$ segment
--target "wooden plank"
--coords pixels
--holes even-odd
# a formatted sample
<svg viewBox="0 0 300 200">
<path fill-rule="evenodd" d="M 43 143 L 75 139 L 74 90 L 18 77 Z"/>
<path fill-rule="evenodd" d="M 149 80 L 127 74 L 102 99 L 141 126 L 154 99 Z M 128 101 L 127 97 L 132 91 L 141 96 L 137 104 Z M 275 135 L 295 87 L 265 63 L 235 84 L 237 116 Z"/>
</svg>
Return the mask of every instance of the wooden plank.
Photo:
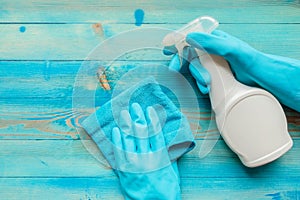
<svg viewBox="0 0 300 200">
<path fill-rule="evenodd" d="M 5 139 L 54 139 L 75 139 L 79 137 L 75 127 L 80 127 L 80 123 L 98 107 L 87 107 L 84 109 L 80 109 L 77 107 L 72 107 L 72 98 L 66 98 L 17 98 L 15 99 L 0 99 L 0 112 L 0 138 Z M 188 118 L 196 138 L 203 138 L 207 135 L 213 139 L 218 133 L 214 118 L 211 113 L 209 100 L 206 98 L 198 98 L 200 113 L 194 111 L 195 107 L 181 107 L 182 110 Z M 289 133 L 295 138 L 300 138 L 300 122 L 299 124 L 300 114 L 287 108 L 285 108 L 285 113 L 287 117 Z M 98 103 L 103 103 L 109 99 L 104 96 Z M 87 102 L 91 100 L 87 98 L 81 100 Z M 188 104 L 189 99 L 185 100 Z M 197 127 L 199 123 L 199 129 Z"/>
<path fill-rule="evenodd" d="M 0 199 L 12 199 L 10 200 L 18 199 L 42 199 L 49 200 L 53 199 L 62 200 L 68 199 L 72 200 L 76 200 L 80 199 L 84 200 L 93 199 L 112 199 L 123 199 L 120 188 L 119 187 L 119 183 L 116 177 L 109 178 L 105 177 L 91 178 L 64 178 L 59 177 L 55 178 L 4 178 L 0 178 Z"/>
<path fill-rule="evenodd" d="M 212 2 L 191 0 L 193 1 L 157 1 L 159 0 L 133 2 L 129 1 L 92 1 L 90 0 L 70 2 L 66 0 L 62 1 L 57 0 L 50 3 L 41 0 L 37 1 L 27 1 L 13 0 L 15 1 L 6 0 L 1 2 L 1 9 L 0 16 L 2 23 L 18 23 L 22 22 L 49 23 L 76 23 L 91 22 L 108 21 L 112 23 L 130 23 L 134 24 L 136 20 L 134 14 L 136 9 L 144 9 L 144 23 L 185 23 L 200 15 L 211 15 L 216 17 L 223 23 L 300 23 L 299 8 L 299 1 L 253 1 L 247 0 L 233 1 L 225 1 L 219 0 Z M 119 13 L 123 13 L 121 18 Z"/>
<path fill-rule="evenodd" d="M 77 87 L 81 89 L 78 93 L 73 93 L 76 75 L 81 62 L 55 62 L 51 64 L 40 62 L 6 62 L 2 67 L 0 74 L 1 79 L 0 90 L 1 119 L 0 124 L 0 134 L 2 138 L 18 138 L 24 136 L 27 138 L 37 138 L 41 139 L 50 138 L 77 138 L 78 136 L 75 127 L 88 115 L 92 113 L 94 108 L 97 108 L 110 100 L 112 93 L 109 91 L 104 91 L 99 85 L 96 75 L 96 71 L 87 75 Z M 201 128 L 200 134 L 208 129 L 212 134 L 216 134 L 216 127 L 210 126 L 210 121 L 204 121 L 211 118 L 210 104 L 206 96 L 200 95 L 194 82 L 191 83 L 198 95 L 199 96 L 180 96 L 182 103 L 181 107 L 187 114 L 194 125 L 200 124 L 198 119 L 203 118 L 203 122 L 200 122 Z M 156 68 L 151 65 L 151 69 L 148 72 L 150 76 L 153 72 L 155 76 L 160 73 L 161 79 L 165 80 L 172 78 L 161 73 L 161 68 Z M 72 96 L 83 103 L 84 109 L 75 106 Z M 193 105 L 197 104 L 197 98 L 201 111 L 201 116 L 195 112 L 195 108 Z M 116 82 L 117 75 L 111 74 L 109 83 Z M 178 85 L 178 81 L 172 81 L 171 84 L 179 90 L 182 86 Z M 132 68 L 127 65 L 119 67 L 125 70 Z M 193 77 L 187 75 L 185 75 L 190 82 Z M 132 83 L 137 83 L 138 80 L 131 79 Z M 92 104 L 94 99 L 96 99 L 96 103 Z M 193 100 L 194 104 L 190 103 Z"/>
<path fill-rule="evenodd" d="M 44 62 L 38 61 L 4 61 L 0 62 L 0 99 L 8 98 L 12 99 L 17 98 L 71 98 L 73 93 L 73 88 L 81 86 L 88 92 L 90 90 L 98 90 L 102 89 L 97 76 L 97 72 L 100 67 L 107 67 L 106 74 L 108 80 L 111 87 L 117 82 L 122 75 L 134 68 L 140 67 L 144 67 L 145 71 L 140 77 L 134 77 L 132 81 L 133 84 L 139 82 L 141 77 L 154 76 L 166 80 L 174 78 L 173 74 L 169 73 L 161 73 L 162 69 L 167 70 L 168 61 L 126 61 L 115 62 L 110 66 L 104 66 L 100 64 L 96 64 L 90 68 L 88 62 L 75 61 L 65 62 L 48 61 Z M 187 81 L 192 81 L 192 76 L 188 74 L 185 74 Z M 170 84 L 176 84 L 180 87 L 179 83 L 170 80 Z M 80 95 L 81 97 L 85 97 L 85 95 Z M 103 90 L 100 94 L 103 95 Z"/>
<path fill-rule="evenodd" d="M 234 1 L 235 2 L 221 0 L 217 0 L 213 2 L 208 2 L 201 0 L 188 0 L 176 1 L 168 0 L 164 1 L 154 0 L 142 0 L 135 2 L 125 0 L 121 2 L 117 0 L 103 0 L 99 1 L 87 0 L 75 0 L 71 2 L 64 0 L 52 0 L 51 3 L 40 0 L 29 0 L 25 2 L 18 0 L 12 0 L 10 1 L 3 1 L 3 7 L 10 8 L 38 8 L 42 9 L 49 8 L 53 8 L 80 9 L 78 8 L 87 9 L 96 9 L 95 7 L 101 8 L 104 7 L 131 7 L 133 8 L 143 6 L 143 7 L 158 8 L 165 8 L 163 9 L 172 8 L 183 8 L 187 7 L 191 8 L 196 6 L 209 7 L 214 8 L 218 5 L 226 8 L 231 7 L 257 7 L 258 5 L 267 6 L 297 5 L 298 1 L 275 1 L 277 0 L 255 2 L 255 1 L 244 0 Z"/>
<path fill-rule="evenodd" d="M 76 128 L 85 117 L 93 112 L 93 109 L 97 108 L 110 100 L 112 94 L 108 91 L 104 91 L 99 85 L 96 75 L 96 70 L 86 75 L 77 86 L 80 86 L 80 92 L 73 93 L 75 82 L 76 74 L 80 68 L 81 62 L 22 62 L 2 62 L 0 64 L 0 121 L 0 137 L 3 139 L 75 139 L 79 137 Z M 190 75 L 184 74 L 198 96 L 178 96 L 185 105 L 181 105 L 182 110 L 188 117 L 193 128 L 196 138 L 204 138 L 207 133 L 213 139 L 218 133 L 214 119 L 211 115 L 210 104 L 208 97 L 200 94 Z M 288 120 L 289 131 L 294 138 L 298 138 L 300 135 L 299 113 L 286 109 L 286 113 Z M 133 67 L 123 62 L 117 62 L 111 67 L 118 71 L 126 71 Z M 158 73 L 162 70 L 160 67 L 152 67 L 147 73 L 156 75 L 160 74 L 162 79 L 166 80 L 171 77 Z M 115 73 L 108 74 L 109 84 L 115 83 L 118 77 Z M 85 109 L 79 109 L 74 103 L 72 97 L 76 98 Z M 195 112 L 195 108 L 191 102 L 196 100 L 197 98 L 200 112 Z M 170 80 L 170 84 L 177 88 L 181 87 L 178 83 Z M 135 61 L 135 65 L 149 63 L 149 61 Z M 160 63 L 160 61 L 153 61 L 153 63 Z M 196 126 L 200 124 L 199 130 Z M 138 82 L 132 79 L 133 83 Z M 95 104 L 92 103 L 95 99 Z"/>
<path fill-rule="evenodd" d="M 136 27 L 135 9 L 142 8 L 145 14 L 142 27 L 157 26 L 168 28 L 176 28 L 200 15 L 206 14 L 215 16 L 221 23 L 220 28 L 248 42 L 256 48 L 267 52 L 300 59 L 299 21 L 299 1 L 254 1 L 242 0 L 230 2 L 220 0 L 208 2 L 195 0 L 187 1 L 172 1 L 144 0 L 136 2 L 112 0 L 108 1 L 76 0 L 71 2 L 64 0 L 45 1 L 37 0 L 32 1 L 2 0 L 0 7 L 0 60 L 33 60 L 28 62 L 0 62 L 0 199 L 122 199 L 116 176 L 86 151 L 75 129 L 82 114 L 72 111 L 72 92 L 75 75 L 79 68 L 80 63 L 97 44 L 109 37 Z M 254 169 L 244 168 L 236 156 L 231 152 L 221 139 L 207 158 L 199 159 L 197 149 L 186 155 L 178 162 L 182 176 L 182 185 L 183 199 L 275 199 L 298 199 L 300 187 L 299 182 L 300 173 L 299 162 L 300 134 L 299 113 L 286 109 L 290 131 L 295 143 L 293 149 L 280 159 L 266 166 Z M 198 123 L 199 116 L 201 128 L 196 134 L 196 138 L 203 138 L 210 119 L 209 101 L 205 98 L 201 98 L 201 113 L 192 113 L 193 123 Z M 140 52 L 125 58 L 139 61 L 143 59 L 164 62 L 169 58 L 156 57 L 154 53 Z M 210 132 L 212 140 L 217 134 L 214 127 Z M 97 93 L 101 98 L 100 104 L 109 98 Z M 92 74 L 85 79 L 89 81 L 96 74 Z M 197 140 L 198 148 L 204 140 Z M 64 61 L 68 62 L 52 62 L 51 60 Z"/>
<path fill-rule="evenodd" d="M 91 199 L 96 200 L 100 199 L 111 200 L 123 199 L 118 183 L 118 180 L 114 179 L 100 178 L 24 178 L 12 179 L 2 178 L 0 181 L 1 185 L 0 194 L 1 199 L 54 199 L 71 199 Z M 300 194 L 299 189 L 300 187 L 298 179 L 289 179 L 275 178 L 271 179 L 261 178 L 235 178 L 231 179 L 209 178 L 184 178 L 181 180 L 182 198 L 183 200 L 206 199 L 250 199 L 248 200 L 257 199 L 298 199 Z"/>
<path fill-rule="evenodd" d="M 78 139 L 79 136 L 76 127 L 80 127 L 80 123 L 90 114 L 92 113 L 94 108 L 81 109 L 77 111 L 72 110 L 72 104 L 71 99 L 18 99 L 10 102 L 6 100 L 0 102 L 1 108 L 0 119 L 0 138 L 3 139 Z M 195 134 L 195 137 L 202 138 L 207 134 L 213 137 L 218 133 L 215 124 L 215 120 L 211 118 L 211 111 L 202 107 L 200 113 L 194 112 L 192 107 L 181 107 L 187 116 Z M 297 124 L 295 130 L 290 133 L 295 137 L 299 137 L 299 129 Z M 208 99 L 200 99 L 202 106 L 209 106 L 209 102 Z M 199 129 L 197 127 L 199 123 Z"/>
<path fill-rule="evenodd" d="M 109 167 L 99 162 L 90 154 L 87 151 L 84 147 L 81 141 L 55 140 L 47 140 L 49 141 L 41 140 L 40 141 L 34 140 L 29 141 L 17 140 L 0 140 L 3 145 L 3 149 L 0 155 L 1 159 L 1 172 L 0 176 L 9 177 L 42 177 L 46 176 L 55 177 L 88 177 L 92 176 L 99 177 L 111 177 L 115 175 Z M 14 145 L 10 147 L 9 145 Z"/>
<path fill-rule="evenodd" d="M 0 170 L 0 177 L 4 178 L 37 177 L 85 177 L 108 178 L 114 177 L 114 173 L 109 168 L 99 151 L 89 154 L 85 146 L 90 149 L 94 148 L 91 143 L 86 143 L 89 141 L 71 140 L 0 140 Z M 294 145 L 292 149 L 279 159 L 267 165 L 257 168 L 248 168 L 243 165 L 237 157 L 226 145 L 223 140 L 219 140 L 208 156 L 202 159 L 199 158 L 199 148 L 204 140 L 197 140 L 197 148 L 191 152 L 183 156 L 179 162 L 179 167 L 180 173 L 183 178 L 252 178 L 282 178 L 291 179 L 300 177 L 300 168 L 299 164 L 300 158 L 298 155 L 300 150 L 300 139 L 294 139 Z"/>
<path fill-rule="evenodd" d="M 5 100 L 5 103 L 0 99 L 0 138 L 3 139 L 78 139 L 79 137 L 76 127 L 79 127 L 81 122 L 85 119 L 85 117 L 92 113 L 94 108 L 89 108 L 76 111 L 72 110 L 72 99 L 65 99 L 61 98 L 53 99 L 41 99 L 18 99 L 11 101 Z M 207 137 L 212 139 L 215 138 L 218 133 L 215 122 L 210 109 L 208 109 L 209 105 L 209 99 L 198 99 L 200 103 L 200 113 L 194 112 L 192 107 L 186 107 L 182 108 L 189 120 L 196 138 L 202 138 Z M 285 113 L 287 117 L 289 134 L 290 133 L 293 138 L 300 138 L 300 125 L 299 121 L 300 117 L 298 113 L 289 109 L 285 108 Z"/>
<path fill-rule="evenodd" d="M 97 64 L 91 67 L 81 62 L 54 62 L 2 61 L 0 64 L 0 98 L 2 103 L 12 104 L 13 102 L 20 103 L 20 99 L 28 99 L 28 104 L 32 101 L 36 104 L 39 99 L 45 99 L 45 102 L 57 99 L 63 99 L 65 107 L 71 107 L 70 101 L 73 96 L 80 98 L 88 98 L 92 97 L 97 99 L 96 106 L 98 106 L 109 100 L 113 94 L 111 91 L 105 91 L 101 84 L 97 75 L 98 69 L 104 66 Z M 177 80 L 180 76 L 194 91 L 193 95 L 177 97 L 183 98 L 187 101 L 193 97 L 198 98 L 206 98 L 209 96 L 200 94 L 193 78 L 189 73 L 180 74 L 178 73 L 171 73 L 168 69 L 168 61 L 120 61 L 114 63 L 106 68 L 106 76 L 111 89 L 117 84 L 122 85 L 125 80 L 121 78 L 125 74 L 133 69 L 137 69 L 142 70 L 142 73 L 135 73 L 134 77 L 130 77 L 131 84 L 136 84 L 147 77 L 152 76 L 159 82 L 167 87 L 175 89 L 179 91 L 187 89 L 185 84 Z"/>
<path fill-rule="evenodd" d="M 299 178 L 300 172 L 298 172 L 299 163 L 298 150 L 300 142 L 298 139 L 294 139 L 294 147 L 283 156 L 275 161 L 263 166 L 254 168 L 248 168 L 242 165 L 240 161 L 236 155 L 230 150 L 223 140 L 219 140 L 216 145 L 210 153 L 204 159 L 199 159 L 199 152 L 198 147 L 199 149 L 203 141 L 197 139 L 197 148 L 191 152 L 183 157 L 179 162 L 179 169 L 181 174 L 185 177 L 198 177 L 198 176 L 219 178 L 223 177 L 240 178 L 250 178 L 273 177 L 281 177 L 286 178 L 291 177 Z M 290 169 L 285 169 L 284 165 L 285 166 Z M 292 169 L 289 167 L 294 167 Z"/>
<path fill-rule="evenodd" d="M 116 35 L 124 31 L 133 30 L 136 25 L 128 24 L 113 24 L 104 22 L 102 25 L 103 29 L 101 31 L 92 24 L 0 24 L 0 60 L 84 60 L 93 49 L 96 46 L 110 36 Z M 300 53 L 299 24 L 221 24 L 220 28 L 247 42 L 254 47 L 268 53 L 296 58 L 300 58 Z M 134 60 L 155 60 L 170 59 L 167 57 L 163 57 L 160 51 L 150 52 L 138 51 L 126 58 Z M 141 27 L 154 27 L 168 29 L 175 29 L 181 27 L 183 24 L 146 24 Z M 157 35 L 150 35 L 144 34 L 148 41 L 149 38 L 155 39 L 157 36 L 158 46 L 161 46 L 160 39 Z M 26 32 L 19 32 L 22 27 L 26 28 Z M 127 38 L 130 40 L 136 41 L 135 38 Z"/>
<path fill-rule="evenodd" d="M 72 97 L 76 72 L 79 66 L 79 62 L 75 63 L 58 62 L 52 67 L 46 69 L 47 75 L 45 75 L 45 68 L 38 62 L 36 68 L 25 64 L 16 69 L 13 65 L 8 67 L 4 67 L 3 73 L 0 73 L 2 78 L 2 84 L 0 84 L 0 91 L 1 95 L 0 100 L 1 119 L 0 124 L 0 135 L 3 139 L 22 138 L 40 139 L 53 138 L 66 138 L 70 139 L 79 137 L 75 129 L 83 119 L 83 118 L 92 113 L 94 109 L 102 105 L 111 98 L 111 91 L 107 92 L 100 88 L 98 80 L 94 73 L 92 73 L 82 80 L 84 82 L 78 96 L 74 94 L 77 101 L 83 102 L 84 109 L 74 106 Z M 206 121 L 211 118 L 210 104 L 206 96 L 200 95 L 198 91 L 198 96 L 191 97 L 187 96 L 181 96 L 182 101 L 187 106 L 181 105 L 181 107 L 188 116 L 191 122 L 194 126 L 199 124 L 199 118 L 204 120 L 200 122 L 201 130 L 197 131 L 197 127 L 195 130 L 199 136 L 207 130 L 212 134 L 216 134 L 216 130 L 215 126 L 210 126 L 210 121 Z M 191 101 L 198 101 L 201 110 L 201 114 L 195 112 L 194 104 L 188 103 Z M 156 75 L 160 69 L 150 68 Z M 92 104 L 94 99 L 96 99 L 96 105 Z M 115 82 L 114 77 L 109 80 Z M 129 68 L 126 64 L 123 68 Z M 164 80 L 170 77 L 163 77 Z M 91 86 L 93 82 L 95 87 Z M 94 88 L 96 92 L 94 97 Z M 191 76 L 187 77 L 191 80 Z M 17 84 L 13 83 L 17 80 Z M 195 82 L 193 86 L 195 89 Z"/>
<path fill-rule="evenodd" d="M 208 178 L 190 178 L 182 180 L 182 199 L 188 199 L 192 200 L 197 199 L 218 199 L 222 200 L 227 199 L 243 199 L 247 200 L 260 199 L 298 199 L 300 194 L 299 189 L 300 187 L 298 178 L 292 179 L 277 179 L 247 178 L 245 179 L 236 177 L 236 178 L 225 179 L 219 178 L 210 179 Z"/>
</svg>

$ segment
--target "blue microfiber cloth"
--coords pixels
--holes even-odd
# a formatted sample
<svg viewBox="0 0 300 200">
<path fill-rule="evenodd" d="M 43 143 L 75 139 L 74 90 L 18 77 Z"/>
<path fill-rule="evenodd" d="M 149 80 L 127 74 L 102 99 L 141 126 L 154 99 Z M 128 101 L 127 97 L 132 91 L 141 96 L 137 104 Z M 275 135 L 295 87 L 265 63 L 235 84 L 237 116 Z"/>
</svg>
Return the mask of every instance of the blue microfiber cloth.
<svg viewBox="0 0 300 200">
<path fill-rule="evenodd" d="M 114 168 L 115 164 L 115 160 L 113 150 L 113 145 L 111 135 L 113 128 L 117 126 L 117 122 L 120 111 L 125 109 L 129 110 L 129 106 L 133 103 L 139 103 L 144 111 L 145 111 L 148 106 L 153 106 L 157 108 L 157 113 L 160 118 L 163 118 L 159 121 L 166 121 L 162 124 L 162 128 L 171 162 L 179 158 L 179 157 L 193 149 L 195 145 L 194 138 L 187 119 L 162 90 L 158 83 L 157 83 L 153 77 L 149 77 L 121 93 L 106 103 L 82 122 L 82 126 L 97 145 L 111 166 Z"/>
</svg>

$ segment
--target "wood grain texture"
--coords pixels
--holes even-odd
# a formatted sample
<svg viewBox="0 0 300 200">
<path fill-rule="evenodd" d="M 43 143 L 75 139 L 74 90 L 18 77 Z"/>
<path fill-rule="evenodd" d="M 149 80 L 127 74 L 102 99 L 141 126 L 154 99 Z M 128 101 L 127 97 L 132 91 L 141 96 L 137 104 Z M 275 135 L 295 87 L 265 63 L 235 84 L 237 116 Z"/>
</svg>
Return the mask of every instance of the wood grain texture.
<svg viewBox="0 0 300 200">
<path fill-rule="evenodd" d="M 231 1 L 227 1 L 219 0 L 210 2 L 202 0 L 198 1 L 194 0 L 190 1 L 160 1 L 156 0 L 146 1 L 111 1 L 95 1 L 89 0 L 69 2 L 68 0 L 48 2 L 42 0 L 36 1 L 28 1 L 24 2 L 20 0 L 6 1 L 2 2 L 0 16 L 2 22 L 11 23 L 20 23 L 24 22 L 28 23 L 32 22 L 39 23 L 77 23 L 106 21 L 110 23 L 136 23 L 133 16 L 136 9 L 141 8 L 145 11 L 145 18 L 144 22 L 153 24 L 160 23 L 187 23 L 197 16 L 204 15 L 209 15 L 213 16 L 223 23 L 300 23 L 299 8 L 299 3 L 297 0 L 291 1 L 251 1 L 247 0 Z"/>
<path fill-rule="evenodd" d="M 78 61 L 72 61 L 68 62 L 62 61 L 2 61 L 0 64 L 0 120 L 0 138 L 5 139 L 76 139 L 79 137 L 75 127 L 79 127 L 83 119 L 106 102 L 110 100 L 111 96 L 111 92 L 106 92 L 101 88 L 96 75 L 97 68 L 82 79 L 80 84 L 76 84 L 76 77 L 77 73 L 81 67 L 82 62 Z M 194 131 L 196 138 L 203 138 L 207 135 L 211 138 L 215 138 L 218 133 L 207 96 L 200 94 L 190 74 L 185 74 L 186 78 L 194 89 L 198 102 L 200 113 L 194 112 L 195 107 L 181 107 L 183 111 L 188 117 L 190 122 L 193 127 L 200 124 L 200 128 L 195 128 Z M 138 65 L 149 64 L 149 61 L 134 61 L 133 63 L 128 61 L 117 61 L 108 74 L 110 84 L 113 85 L 122 74 L 131 69 L 133 65 Z M 285 111 L 287 117 L 290 135 L 295 138 L 300 138 L 300 128 L 299 113 L 286 108 Z M 151 67 L 151 70 L 144 72 L 143 76 L 148 74 L 151 75 L 159 74 L 160 70 L 160 67 Z M 187 105 L 193 100 L 193 96 L 178 96 Z M 179 82 L 170 81 L 171 85 L 175 88 L 183 89 Z M 82 102 L 84 109 L 80 109 L 74 103 L 75 96 L 78 101 Z M 74 93 L 74 86 L 80 86 L 80 93 Z M 132 83 L 136 83 L 140 80 L 138 76 L 131 79 Z M 171 79 L 173 76 L 162 75 L 164 80 Z M 165 61 L 150 61 L 154 63 L 168 63 Z M 116 75 L 115 71 L 119 71 L 121 75 Z M 89 103 L 95 100 L 95 104 Z"/>
<path fill-rule="evenodd" d="M 78 139 L 79 137 L 76 127 L 80 127 L 80 124 L 85 117 L 92 113 L 93 108 L 83 110 L 80 112 L 74 112 L 70 106 L 71 104 L 71 99 L 52 99 L 48 100 L 42 99 L 19 99 L 11 102 L 6 102 L 4 103 L 0 101 L 1 108 L 0 119 L 0 138 L 3 139 Z M 214 118 L 211 115 L 211 110 L 204 107 L 200 107 L 201 111 L 200 113 L 191 112 L 192 108 L 182 108 L 189 119 L 191 125 L 195 126 L 199 123 L 199 129 L 194 129 L 195 138 L 204 138 L 206 135 L 214 139 L 218 133 L 216 127 Z M 285 112 L 287 117 L 289 133 L 294 138 L 300 138 L 300 131 L 299 114 L 286 108 Z M 199 100 L 203 102 L 202 106 L 209 106 L 209 102 L 208 99 Z M 27 105 L 23 105 L 25 101 Z"/>
<path fill-rule="evenodd" d="M 211 15 L 220 21 L 219 28 L 247 42 L 254 47 L 265 52 L 300 59 L 300 49 L 299 27 L 300 21 L 300 0 L 284 1 L 251 1 L 247 0 L 231 1 L 218 0 L 214 1 L 195 0 L 171 1 L 147 0 L 135 1 L 103 0 L 99 1 L 89 0 L 77 0 L 73 1 L 61 0 L 46 1 L 42 0 L 3 0 L 0 5 L 0 199 L 123 199 L 117 178 L 109 167 L 103 164 L 103 158 L 94 144 L 85 134 L 76 130 L 83 118 L 111 98 L 111 94 L 103 91 L 99 85 L 96 72 L 92 70 L 83 80 L 81 93 L 77 94 L 82 102 L 90 102 L 89 91 L 95 91 L 95 105 L 87 106 L 83 109 L 72 109 L 72 97 L 77 74 L 83 61 L 96 45 L 110 37 L 137 27 L 137 19 L 134 15 L 135 9 L 143 9 L 145 18 L 139 19 L 142 27 L 155 27 L 175 29 L 201 15 Z M 212 142 L 218 135 L 214 120 L 211 120 L 211 112 L 208 98 L 197 92 L 200 109 L 200 113 L 194 112 L 192 107 L 183 107 L 193 126 L 200 124 L 200 128 L 193 131 L 197 140 L 197 148 L 180 159 L 179 166 L 181 177 L 182 198 L 187 199 L 300 199 L 300 114 L 285 107 L 289 131 L 294 141 L 294 147 L 284 156 L 268 165 L 253 169 L 244 167 L 236 156 L 221 139 L 217 143 L 208 156 L 203 159 L 199 159 L 199 152 L 206 133 Z M 167 64 L 170 58 L 162 55 L 160 51 L 139 51 L 123 57 L 112 66 L 120 73 L 128 70 L 133 65 L 156 63 Z M 119 76 L 108 73 L 108 83 L 114 85 Z M 187 75 L 188 79 L 194 87 L 191 77 Z M 151 71 L 158 74 L 157 68 Z M 187 103 L 192 98 L 186 98 Z"/>
<path fill-rule="evenodd" d="M 0 179 L 3 183 L 2 185 L 3 191 L 0 195 L 0 198 L 10 197 L 10 199 L 19 199 L 20 196 L 25 199 L 56 199 L 61 200 L 68 199 L 73 200 L 82 199 L 86 200 L 90 199 L 95 200 L 118 200 L 123 199 L 120 190 L 118 186 L 118 182 L 116 178 L 102 178 L 97 178 L 16 178 L 18 179 L 4 178 Z M 254 179 L 248 178 L 242 179 L 236 178 L 226 179 L 214 178 L 216 179 L 204 178 L 182 178 L 181 182 L 182 194 L 182 199 L 186 200 L 203 199 L 237 199 L 245 199 L 249 200 L 256 199 L 263 199 L 267 200 L 276 199 L 298 199 L 299 195 L 299 187 L 300 187 L 298 179 L 286 179 L 276 178 L 271 180 L 263 178 Z M 19 187 L 15 188 L 17 184 Z M 196 185 L 200 187 L 193 187 Z"/>
<path fill-rule="evenodd" d="M 112 24 L 103 22 L 103 29 L 104 35 L 100 35 L 94 31 L 93 24 L 0 24 L 0 60 L 84 60 L 96 46 L 107 38 L 118 34 L 124 31 L 132 30 L 137 27 L 133 24 Z M 247 42 L 254 47 L 264 52 L 269 53 L 296 58 L 300 58 L 300 53 L 299 25 L 297 24 L 266 24 L 255 23 L 253 24 L 221 24 L 219 28 Z M 131 55 L 129 59 L 136 60 L 169 60 L 170 58 L 162 55 L 159 51 L 153 53 L 149 52 L 145 53 L 141 52 Z M 176 29 L 183 25 L 176 22 L 176 24 L 146 24 L 141 27 L 154 27 L 168 29 Z M 21 26 L 26 27 L 26 32 L 20 32 L 19 30 Z M 148 35 L 144 38 L 155 37 L 155 35 Z M 290 47 L 283 49 L 283 47 Z"/>
<path fill-rule="evenodd" d="M 103 158 L 100 152 L 90 154 L 87 150 L 84 145 L 87 144 L 85 140 L 0 140 L 1 177 L 6 178 L 22 178 L 46 177 L 50 178 L 61 177 L 86 177 L 107 178 L 116 176 L 107 164 L 103 162 Z M 196 140 L 197 147 L 192 151 L 181 158 L 178 163 L 181 177 L 188 178 L 241 178 L 241 183 L 243 178 L 267 178 L 271 180 L 275 178 L 290 179 L 299 178 L 300 170 L 299 164 L 300 160 L 299 151 L 300 153 L 300 139 L 294 139 L 294 146 L 289 152 L 277 160 L 267 165 L 257 168 L 248 168 L 242 165 L 238 158 L 226 145 L 223 140 L 219 140 L 211 152 L 203 159 L 199 158 L 200 147 L 203 143 L 203 140 Z"/>
</svg>

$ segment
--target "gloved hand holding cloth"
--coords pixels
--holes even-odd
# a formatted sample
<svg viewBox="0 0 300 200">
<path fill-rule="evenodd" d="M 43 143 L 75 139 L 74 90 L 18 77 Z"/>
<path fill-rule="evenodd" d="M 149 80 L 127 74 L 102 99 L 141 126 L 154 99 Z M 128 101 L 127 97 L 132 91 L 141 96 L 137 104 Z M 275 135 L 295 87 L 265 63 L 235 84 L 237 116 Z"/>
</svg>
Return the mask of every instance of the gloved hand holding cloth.
<svg viewBox="0 0 300 200">
<path fill-rule="evenodd" d="M 161 89 L 158 83 L 151 77 L 140 82 L 113 98 L 102 106 L 94 113 L 82 122 L 83 127 L 95 142 L 111 166 L 119 177 L 123 193 L 126 199 L 180 199 L 179 177 L 177 167 L 177 159 L 192 149 L 195 145 L 193 136 L 187 119 Z"/>
<path fill-rule="evenodd" d="M 180 190 L 179 181 L 180 183 L 176 160 L 171 163 L 166 146 L 159 118 L 154 108 L 150 106 L 147 108 L 145 114 L 140 105 L 136 103 L 133 103 L 129 111 L 123 110 L 120 112 L 119 127 L 115 127 L 112 131 L 112 140 L 114 144 L 114 153 L 116 161 L 116 172 L 119 177 L 122 190 L 126 199 L 161 199 L 165 200 L 170 199 L 175 200 L 180 199 Z"/>
</svg>

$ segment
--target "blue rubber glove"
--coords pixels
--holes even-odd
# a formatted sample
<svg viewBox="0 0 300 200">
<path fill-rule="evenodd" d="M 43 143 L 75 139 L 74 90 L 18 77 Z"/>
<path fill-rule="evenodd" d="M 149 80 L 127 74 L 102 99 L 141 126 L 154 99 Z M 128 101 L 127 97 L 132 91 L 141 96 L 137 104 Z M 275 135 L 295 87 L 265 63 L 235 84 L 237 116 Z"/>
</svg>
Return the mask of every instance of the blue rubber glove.
<svg viewBox="0 0 300 200">
<path fill-rule="evenodd" d="M 183 52 L 182 50 L 182 55 L 178 55 L 175 45 L 173 46 L 168 46 L 164 47 L 163 53 L 166 55 L 174 55 L 169 64 L 169 68 L 176 71 L 183 73 L 190 72 L 196 80 L 197 85 L 202 94 L 208 94 L 210 89 L 210 76 L 207 70 L 203 67 L 199 61 L 198 56 L 195 50 L 195 48 L 188 46 L 184 47 Z"/>
<path fill-rule="evenodd" d="M 129 112 L 126 110 L 121 110 L 118 124 L 119 128 L 117 127 L 113 128 L 112 133 L 112 140 L 115 146 L 114 151 L 117 165 L 117 169 L 115 171 L 119 178 L 121 186 L 125 199 L 148 200 L 152 199 L 171 200 L 177 200 L 181 199 L 179 182 L 180 182 L 176 161 L 171 164 L 159 120 L 156 112 L 153 107 L 148 107 L 145 115 L 140 105 L 136 103 L 133 103 Z"/>
<path fill-rule="evenodd" d="M 197 65 L 202 66 L 199 62 L 195 61 L 195 56 L 192 49 L 197 48 L 202 50 L 206 50 L 209 54 L 219 55 L 224 57 L 229 63 L 232 71 L 238 81 L 250 86 L 260 86 L 271 93 L 283 104 L 299 112 L 300 112 L 300 61 L 298 60 L 263 53 L 253 48 L 246 43 L 224 32 L 216 30 L 211 33 L 213 34 L 197 33 L 191 33 L 187 35 L 186 40 L 191 46 L 184 50 L 182 54 L 187 54 L 191 53 L 193 55 L 182 55 L 187 58 L 190 64 L 189 68 L 192 74 L 197 81 L 199 89 L 205 94 L 209 91 L 209 87 L 210 79 L 207 72 L 203 67 L 200 72 L 193 66 Z M 173 58 L 170 64 L 170 68 L 177 70 L 182 67 L 187 68 L 186 66 L 180 66 L 178 54 L 176 54 Z M 166 48 L 164 51 L 165 54 L 176 53 L 174 49 Z M 182 62 L 182 64 L 187 65 L 186 63 Z"/>
</svg>

